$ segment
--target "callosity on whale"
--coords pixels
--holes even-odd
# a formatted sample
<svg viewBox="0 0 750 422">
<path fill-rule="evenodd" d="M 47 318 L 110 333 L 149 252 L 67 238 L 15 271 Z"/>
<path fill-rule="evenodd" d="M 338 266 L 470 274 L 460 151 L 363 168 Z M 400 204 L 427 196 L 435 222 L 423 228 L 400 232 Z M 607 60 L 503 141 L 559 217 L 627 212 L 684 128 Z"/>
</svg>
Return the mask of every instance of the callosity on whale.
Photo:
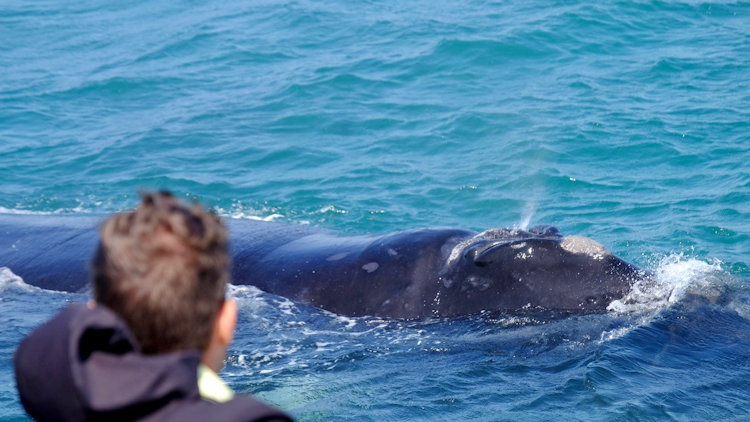
<svg viewBox="0 0 750 422">
<path fill-rule="evenodd" d="M 229 219 L 233 262 L 232 283 L 258 286 L 262 290 L 340 314 L 356 316 L 366 315 L 396 318 L 467 315 L 484 311 L 516 312 L 546 310 L 579 313 L 604 312 L 610 302 L 627 294 L 635 281 L 646 276 L 641 270 L 617 257 L 596 241 L 580 236 L 562 236 L 555 227 L 538 226 L 528 230 L 512 229 L 493 229 L 478 233 L 466 230 L 441 228 L 411 230 L 378 236 L 343 236 L 305 225 Z M 0 215 L 0 266 L 7 266 L 29 284 L 49 289 L 74 291 L 84 288 L 88 284 L 87 263 L 97 242 L 97 228 L 103 217 Z"/>
</svg>

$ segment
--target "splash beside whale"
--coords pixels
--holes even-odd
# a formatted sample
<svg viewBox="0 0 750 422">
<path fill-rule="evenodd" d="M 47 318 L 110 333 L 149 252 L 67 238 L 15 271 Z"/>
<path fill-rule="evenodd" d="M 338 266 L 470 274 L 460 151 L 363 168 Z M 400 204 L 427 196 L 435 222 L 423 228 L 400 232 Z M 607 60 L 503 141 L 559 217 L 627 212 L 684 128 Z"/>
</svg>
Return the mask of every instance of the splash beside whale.
<svg viewBox="0 0 750 422">
<path fill-rule="evenodd" d="M 647 276 L 642 270 L 614 255 L 598 242 L 582 236 L 564 236 L 553 226 L 539 226 L 526 230 L 500 228 L 480 232 L 447 228 L 418 229 L 377 236 L 345 236 L 308 226 L 249 220 L 227 220 L 230 233 L 233 262 L 232 284 L 253 285 L 265 291 L 343 315 L 400 318 L 446 317 L 478 313 L 484 311 L 517 312 L 541 310 L 581 313 L 604 312 L 611 302 L 626 295 L 635 281 Z M 104 217 L 49 215 L 7 215 L 0 215 L 0 266 L 8 267 L 28 284 L 47 289 L 70 291 L 85 289 L 88 284 L 87 264 L 98 240 L 98 226 Z"/>
</svg>

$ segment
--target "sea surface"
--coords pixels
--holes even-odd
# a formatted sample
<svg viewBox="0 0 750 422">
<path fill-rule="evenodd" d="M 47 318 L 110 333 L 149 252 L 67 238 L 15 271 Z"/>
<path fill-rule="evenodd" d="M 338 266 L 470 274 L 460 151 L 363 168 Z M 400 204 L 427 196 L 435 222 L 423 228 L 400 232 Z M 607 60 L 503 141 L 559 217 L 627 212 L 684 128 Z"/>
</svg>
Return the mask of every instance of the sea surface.
<svg viewBox="0 0 750 422">
<path fill-rule="evenodd" d="M 750 409 L 750 1 L 537 1 L 183 1 L 115 2 L 100 0 L 0 1 L 0 213 L 106 214 L 135 206 L 139 190 L 168 189 L 183 199 L 200 201 L 228 218 L 251 218 L 317 226 L 353 235 L 441 225 L 473 229 L 553 223 L 565 233 L 593 237 L 618 255 L 658 275 L 655 286 L 638 286 L 628 299 L 614 303 L 606 314 L 553 318 L 485 313 L 458 318 L 408 321 L 342 317 L 247 287 L 231 287 L 240 305 L 240 324 L 222 376 L 239 392 L 253 394 L 304 421 L 749 420 Z M 25 284 L 0 260 L 0 420 L 27 421 L 16 393 L 10 357 L 23 336 L 67 304 L 88 300 L 87 294 L 46 291 Z"/>
</svg>

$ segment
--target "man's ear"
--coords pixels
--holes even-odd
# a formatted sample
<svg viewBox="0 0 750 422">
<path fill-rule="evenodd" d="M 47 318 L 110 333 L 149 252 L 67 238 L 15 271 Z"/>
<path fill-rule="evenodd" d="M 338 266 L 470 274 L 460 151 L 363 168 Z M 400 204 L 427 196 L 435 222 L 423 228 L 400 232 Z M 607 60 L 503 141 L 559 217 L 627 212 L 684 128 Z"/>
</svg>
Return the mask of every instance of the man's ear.
<svg viewBox="0 0 750 422">
<path fill-rule="evenodd" d="M 225 348 L 227 346 L 232 342 L 236 328 L 237 318 L 237 302 L 233 299 L 226 299 L 222 305 L 217 316 L 215 329 L 218 339 Z"/>
</svg>

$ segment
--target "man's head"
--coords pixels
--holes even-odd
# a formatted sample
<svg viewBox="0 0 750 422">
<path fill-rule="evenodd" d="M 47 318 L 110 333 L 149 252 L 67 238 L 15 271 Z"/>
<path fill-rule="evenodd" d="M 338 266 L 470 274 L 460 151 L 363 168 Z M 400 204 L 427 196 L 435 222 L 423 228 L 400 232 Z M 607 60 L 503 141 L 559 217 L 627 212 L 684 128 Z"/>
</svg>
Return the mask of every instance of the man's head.
<svg viewBox="0 0 750 422">
<path fill-rule="evenodd" d="M 145 353 L 152 354 L 192 349 L 206 352 L 216 336 L 215 327 L 227 307 L 224 299 L 229 273 L 228 236 L 226 228 L 216 216 L 203 210 L 199 205 L 186 206 L 166 192 L 142 193 L 142 202 L 135 210 L 114 215 L 105 221 L 100 230 L 101 241 L 92 263 L 94 297 L 97 303 L 107 306 L 125 320 Z"/>
</svg>

